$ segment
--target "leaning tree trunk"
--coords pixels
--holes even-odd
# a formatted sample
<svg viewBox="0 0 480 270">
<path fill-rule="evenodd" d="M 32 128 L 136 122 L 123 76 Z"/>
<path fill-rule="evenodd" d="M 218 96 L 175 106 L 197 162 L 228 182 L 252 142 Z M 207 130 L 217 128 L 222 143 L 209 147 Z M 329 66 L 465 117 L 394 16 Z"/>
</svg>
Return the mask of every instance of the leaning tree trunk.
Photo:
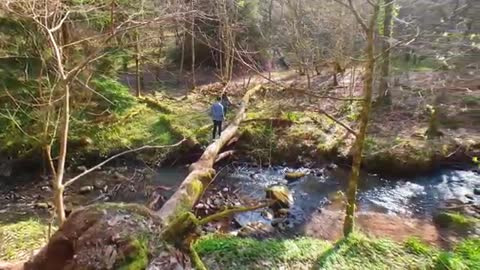
<svg viewBox="0 0 480 270">
<path fill-rule="evenodd" d="M 189 246 L 197 228 L 211 221 L 236 212 L 248 211 L 268 206 L 268 204 L 263 204 L 253 207 L 245 207 L 226 211 L 201 220 L 197 219 L 191 212 L 192 208 L 212 180 L 215 173 L 213 167 L 222 148 L 235 138 L 240 124 L 246 117 L 246 110 L 250 98 L 255 91 L 259 90 L 261 86 L 252 87 L 245 95 L 241 107 L 232 123 L 227 127 L 218 140 L 209 145 L 199 160 L 190 166 L 190 172 L 179 188 L 158 212 L 153 212 L 144 206 L 132 204 L 114 204 L 110 203 L 87 206 L 72 213 L 64 224 L 52 237 L 47 245 L 27 262 L 16 265 L 9 265 L 0 269 L 17 270 L 23 269 L 27 270 L 100 269 L 146 269 L 150 270 L 163 269 L 192 269 L 187 260 L 178 259 L 179 253 L 175 248 Z M 193 249 L 189 251 L 183 248 L 182 253 L 193 252 L 192 258 L 198 258 Z"/>
<path fill-rule="evenodd" d="M 358 134 L 352 148 L 352 154 L 353 158 L 351 176 L 350 174 L 347 195 L 347 205 L 343 231 L 345 236 L 347 236 L 354 230 L 354 219 L 356 204 L 356 197 L 361 164 L 362 160 L 362 153 L 368 125 L 371 107 L 373 88 L 373 82 L 375 62 L 374 53 L 374 26 L 377 15 L 377 7 L 370 20 L 369 27 L 367 30 L 367 46 L 366 48 L 367 60 L 364 77 L 364 100 L 363 109 L 360 116 L 360 125 Z"/>
<path fill-rule="evenodd" d="M 393 22 L 393 10 L 394 0 L 385 0 L 384 12 L 383 33 L 383 43 L 382 45 L 383 61 L 381 69 L 381 77 L 379 87 L 379 98 L 382 103 L 387 104 L 391 103 L 391 94 L 389 90 L 390 63 L 391 51 L 391 44 L 390 40 L 392 36 Z"/>
</svg>

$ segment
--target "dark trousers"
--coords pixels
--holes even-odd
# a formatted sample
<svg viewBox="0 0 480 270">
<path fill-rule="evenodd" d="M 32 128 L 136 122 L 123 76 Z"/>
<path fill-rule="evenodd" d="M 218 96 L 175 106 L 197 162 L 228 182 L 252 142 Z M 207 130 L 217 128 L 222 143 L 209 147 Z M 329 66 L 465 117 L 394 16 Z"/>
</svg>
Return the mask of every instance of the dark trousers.
<svg viewBox="0 0 480 270">
<path fill-rule="evenodd" d="M 214 140 L 217 133 L 217 129 L 218 131 L 218 135 L 221 136 L 222 128 L 222 121 L 219 121 L 213 120 L 213 138 Z"/>
</svg>

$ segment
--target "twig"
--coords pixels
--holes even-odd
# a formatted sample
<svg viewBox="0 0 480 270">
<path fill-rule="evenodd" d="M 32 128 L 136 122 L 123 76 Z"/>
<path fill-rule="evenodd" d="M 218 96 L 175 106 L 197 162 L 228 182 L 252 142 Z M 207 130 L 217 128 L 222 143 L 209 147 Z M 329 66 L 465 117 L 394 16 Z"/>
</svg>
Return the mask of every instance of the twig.
<svg viewBox="0 0 480 270">
<path fill-rule="evenodd" d="M 112 160 L 121 156 L 129 153 L 136 152 L 147 149 L 158 149 L 175 147 L 180 145 L 186 141 L 186 139 L 182 139 L 181 141 L 177 143 L 172 145 L 154 146 L 148 146 L 150 145 L 143 146 L 139 148 L 133 149 L 128 150 L 115 155 L 98 164 L 78 175 L 72 178 L 65 183 L 64 186 L 67 187 L 74 183 L 75 181 L 89 173 L 101 167 Z"/>
<path fill-rule="evenodd" d="M 233 150 L 228 150 L 230 151 L 226 151 L 218 155 L 216 161 L 215 159 L 215 163 L 217 163 L 224 159 L 229 157 L 233 155 L 236 152 Z"/>
<path fill-rule="evenodd" d="M 356 137 L 359 135 L 354 130 L 347 125 L 342 122 L 331 115 L 322 109 L 318 109 L 318 112 L 325 115 L 325 116 L 333 121 L 344 128 L 350 133 Z M 315 122 L 318 123 L 318 121 L 314 119 L 311 119 Z"/>
<path fill-rule="evenodd" d="M 213 221 L 227 217 L 237 213 L 253 211 L 258 209 L 267 207 L 273 204 L 269 200 L 269 202 L 263 203 L 255 206 L 247 207 L 240 207 L 228 209 L 218 213 L 211 215 L 199 220 L 197 224 L 200 226 L 207 224 Z"/>
</svg>

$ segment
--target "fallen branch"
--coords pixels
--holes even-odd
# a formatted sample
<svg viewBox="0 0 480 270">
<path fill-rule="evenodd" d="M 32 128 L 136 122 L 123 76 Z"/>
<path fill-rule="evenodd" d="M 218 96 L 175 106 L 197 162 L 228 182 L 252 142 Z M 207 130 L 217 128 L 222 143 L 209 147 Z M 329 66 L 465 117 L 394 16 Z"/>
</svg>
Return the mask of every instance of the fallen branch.
<svg viewBox="0 0 480 270">
<path fill-rule="evenodd" d="M 321 99 L 328 99 L 346 101 L 364 101 L 364 99 L 362 98 L 350 98 L 338 97 L 326 95 L 319 95 L 307 90 L 295 88 L 286 88 L 283 90 L 294 92 L 296 93 L 299 92 L 302 94 L 313 97 Z"/>
<path fill-rule="evenodd" d="M 215 163 L 217 163 L 233 155 L 236 152 L 233 150 L 229 150 L 231 151 L 222 152 L 224 153 L 219 154 L 215 161 Z"/>
<path fill-rule="evenodd" d="M 317 112 L 318 112 L 325 115 L 325 116 L 333 121 L 344 128 L 350 133 L 357 137 L 358 136 L 356 132 L 357 131 L 355 131 L 347 125 L 342 122 L 322 109 L 318 109 Z M 317 123 L 319 122 L 314 119 L 311 119 L 315 122 Z"/>
<path fill-rule="evenodd" d="M 290 125 L 294 124 L 294 121 L 288 119 L 276 118 L 253 118 L 255 119 L 250 119 L 243 121 L 243 124 L 254 122 L 265 122 L 272 123 L 274 127 L 275 126 L 286 125 Z"/>
<path fill-rule="evenodd" d="M 177 143 L 172 145 L 156 146 L 148 146 L 150 145 L 139 147 L 141 148 L 132 149 L 125 151 L 115 155 L 96 165 L 86 170 L 82 173 L 74 177 L 67 181 L 64 185 L 64 187 L 68 187 L 69 186 L 82 177 L 95 170 L 100 168 L 107 163 L 118 157 L 134 152 L 136 152 L 148 149 L 155 149 L 172 148 L 180 145 L 186 141 L 185 137 L 184 139 L 183 139 Z"/>
<path fill-rule="evenodd" d="M 240 207 L 228 209 L 218 213 L 211 215 L 199 220 L 197 224 L 201 226 L 209 223 L 215 221 L 228 217 L 234 214 L 245 212 L 253 211 L 259 209 L 268 207 L 273 204 L 271 203 L 273 202 L 267 202 L 255 206 L 245 207 Z"/>
</svg>

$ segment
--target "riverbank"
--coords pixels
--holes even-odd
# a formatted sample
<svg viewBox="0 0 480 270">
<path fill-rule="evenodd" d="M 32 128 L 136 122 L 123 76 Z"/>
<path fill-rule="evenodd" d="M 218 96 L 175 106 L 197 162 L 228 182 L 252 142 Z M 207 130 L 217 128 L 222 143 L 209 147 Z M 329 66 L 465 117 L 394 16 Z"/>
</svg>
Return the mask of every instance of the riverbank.
<svg viewBox="0 0 480 270">
<path fill-rule="evenodd" d="M 355 269 L 363 268 L 368 269 L 382 269 L 386 268 L 403 269 L 477 269 L 480 264 L 480 238 L 466 239 L 448 250 L 444 250 L 432 247 L 415 238 L 411 238 L 403 242 L 393 242 L 389 240 L 368 237 L 357 233 L 348 238 L 335 242 L 309 238 L 259 240 L 215 234 L 211 234 L 202 237 L 197 241 L 194 247 L 207 267 L 212 270 L 271 269 Z M 0 234 L 0 261 L 7 260 L 11 261 L 26 259 L 47 240 L 48 226 L 35 220 L 8 226 L 1 226 Z"/>
<path fill-rule="evenodd" d="M 208 236 L 200 239 L 196 246 L 198 252 L 209 269 L 234 269 L 238 270 L 246 269 L 352 269 L 477 269 L 480 265 L 480 239 L 465 240 L 450 251 L 443 251 L 428 246 L 413 238 L 401 243 L 395 243 L 387 240 L 371 238 L 359 234 L 355 234 L 350 237 L 337 242 L 330 242 L 308 238 L 304 238 L 280 240 L 266 240 L 260 241 L 252 239 L 223 236 Z"/>
<path fill-rule="evenodd" d="M 472 158 L 480 155 L 480 127 L 476 124 L 480 118 L 480 90 L 476 85 L 480 83 L 473 73 L 461 80 L 454 80 L 448 72 L 416 72 L 409 76 L 409 89 L 402 86 L 406 78 L 400 78 L 394 91 L 393 104 L 389 108 L 376 106 L 365 145 L 363 168 L 368 171 L 390 176 L 415 175 L 429 172 L 444 166 L 454 166 L 471 162 Z M 361 104 L 357 99 L 361 97 L 361 83 L 359 78 L 354 78 L 357 82 L 351 92 L 344 90 L 353 82 L 347 73 L 338 88 L 325 88 L 325 76 L 313 77 L 312 89 L 308 92 L 294 88 L 303 86 L 305 78 L 296 76 L 283 78 L 280 85 L 264 83 L 264 90 L 255 96 L 248 111 L 248 118 L 242 125 L 238 142 L 232 146 L 235 151 L 232 160 L 251 162 L 266 166 L 282 164 L 299 167 L 313 167 L 332 161 L 346 165 L 350 164 L 350 149 L 355 136 L 341 125 L 355 128 Z M 169 149 L 146 150 L 128 155 L 127 159 L 155 166 L 165 166 L 192 163 L 211 139 L 208 109 L 213 99 L 223 90 L 224 86 L 218 83 L 200 87 L 186 95 L 173 98 L 169 93 L 159 92 L 130 102 L 128 107 L 107 117 L 84 118 L 72 122 L 68 163 L 73 167 L 93 165 L 116 153 L 146 145 L 170 145 L 186 137 L 186 142 L 180 147 Z M 12 158 L 1 160 L 0 176 L 12 175 L 24 168 L 41 168 L 40 151 L 18 134 L 5 134 L 0 139 L 2 156 Z M 426 105 L 437 103 L 440 135 L 430 138 L 426 135 L 430 120 Z M 229 89 L 230 96 L 234 104 L 238 104 L 243 92 L 243 86 L 234 83 Z M 437 86 L 434 81 L 449 79 L 447 85 Z M 423 98 L 416 97 L 420 92 Z"/>
</svg>

